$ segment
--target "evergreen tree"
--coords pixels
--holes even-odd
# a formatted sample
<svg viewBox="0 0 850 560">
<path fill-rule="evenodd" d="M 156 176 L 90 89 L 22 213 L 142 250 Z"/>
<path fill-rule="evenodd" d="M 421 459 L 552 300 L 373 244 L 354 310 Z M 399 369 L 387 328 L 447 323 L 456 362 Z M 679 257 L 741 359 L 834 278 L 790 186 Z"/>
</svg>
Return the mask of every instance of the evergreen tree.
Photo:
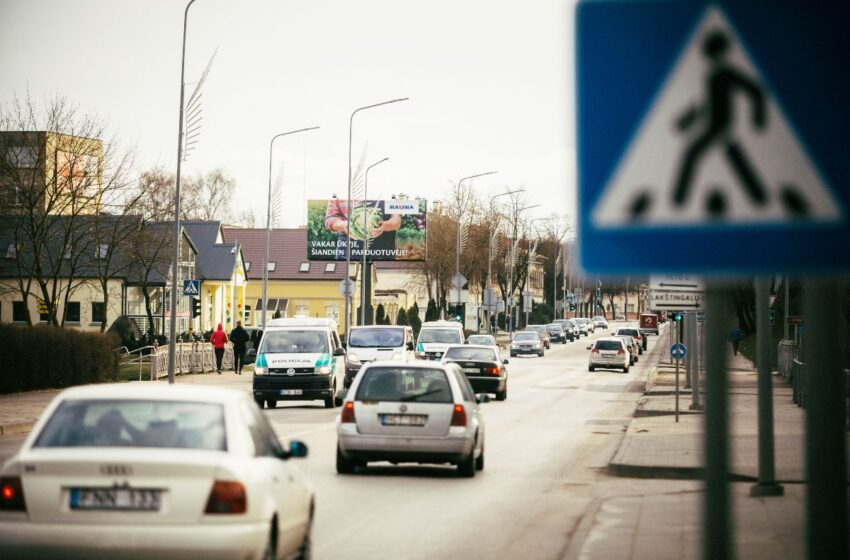
<svg viewBox="0 0 850 560">
<path fill-rule="evenodd" d="M 436 303 L 433 299 L 429 299 L 428 304 L 426 311 L 425 321 L 433 321 L 438 320 L 440 315 L 439 310 Z"/>
<path fill-rule="evenodd" d="M 419 310 L 418 306 L 415 301 L 408 311 L 407 316 L 409 323 L 413 330 L 415 336 L 418 336 L 421 326 L 422 322 L 419 316 Z"/>
<path fill-rule="evenodd" d="M 406 310 L 402 307 L 398 312 L 396 321 L 396 325 L 407 325 L 409 324 Z"/>
<path fill-rule="evenodd" d="M 384 325 L 388 324 L 388 320 L 386 316 L 385 308 L 384 308 L 383 304 L 379 304 L 376 311 L 375 325 Z"/>
</svg>

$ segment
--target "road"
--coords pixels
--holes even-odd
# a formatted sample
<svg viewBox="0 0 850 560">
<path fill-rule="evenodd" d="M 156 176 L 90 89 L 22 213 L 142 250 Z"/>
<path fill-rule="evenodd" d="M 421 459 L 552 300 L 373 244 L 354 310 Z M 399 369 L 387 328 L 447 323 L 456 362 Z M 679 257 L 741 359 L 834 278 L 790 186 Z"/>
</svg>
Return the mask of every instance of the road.
<svg viewBox="0 0 850 560">
<path fill-rule="evenodd" d="M 458 478 L 452 466 L 393 466 L 385 463 L 369 467 L 366 473 L 344 476 L 335 474 L 335 420 L 338 410 L 325 410 L 320 403 L 284 403 L 266 412 L 281 440 L 300 439 L 309 446 L 309 456 L 298 464 L 307 473 L 315 486 L 317 509 L 314 531 L 314 557 L 319 558 L 477 558 L 482 557 L 555 559 L 575 556 L 576 542 L 582 537 L 581 520 L 607 496 L 628 494 L 635 481 L 610 477 L 604 472 L 639 399 L 648 370 L 662 348 L 653 349 L 659 339 L 653 335 L 648 351 L 628 374 L 607 370 L 587 371 L 587 339 L 553 347 L 544 358 L 522 357 L 510 359 L 508 400 L 483 404 L 486 423 L 486 467 L 473 479 Z M 22 435 L 0 438 L 0 459 L 10 455 L 23 439 Z M 598 332 L 591 339 L 607 334 Z"/>
</svg>

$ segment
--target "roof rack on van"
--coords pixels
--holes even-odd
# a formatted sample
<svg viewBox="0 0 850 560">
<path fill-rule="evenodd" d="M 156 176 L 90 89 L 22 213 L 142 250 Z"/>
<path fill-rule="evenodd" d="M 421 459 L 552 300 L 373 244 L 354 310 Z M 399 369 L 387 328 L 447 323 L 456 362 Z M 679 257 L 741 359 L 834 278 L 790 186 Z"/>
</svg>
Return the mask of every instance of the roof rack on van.
<svg viewBox="0 0 850 560">
<path fill-rule="evenodd" d="M 327 327 L 336 330 L 337 328 L 337 323 L 333 319 L 321 318 L 295 317 L 297 318 L 283 318 L 273 319 L 268 321 L 268 327 L 300 326 L 305 327 Z"/>
<path fill-rule="evenodd" d="M 460 322 L 451 320 L 438 320 L 434 321 L 426 321 L 421 324 L 422 327 L 454 327 L 463 326 Z"/>
</svg>

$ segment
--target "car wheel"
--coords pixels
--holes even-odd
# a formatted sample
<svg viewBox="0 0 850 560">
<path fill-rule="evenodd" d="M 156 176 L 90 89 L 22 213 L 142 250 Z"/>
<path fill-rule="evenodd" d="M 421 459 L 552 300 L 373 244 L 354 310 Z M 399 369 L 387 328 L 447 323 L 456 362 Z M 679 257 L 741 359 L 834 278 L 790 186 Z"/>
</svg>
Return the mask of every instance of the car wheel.
<svg viewBox="0 0 850 560">
<path fill-rule="evenodd" d="M 277 560 L 277 544 L 278 532 L 276 519 L 272 519 L 271 526 L 267 542 L 262 558 L 265 560 Z"/>
<path fill-rule="evenodd" d="M 338 474 L 353 474 L 355 471 L 355 463 L 353 459 L 345 458 L 338 447 L 336 454 L 336 470 Z"/>
<path fill-rule="evenodd" d="M 628 367 L 630 366 L 624 366 L 623 369 L 623 373 L 628 373 L 630 368 Z"/>
<path fill-rule="evenodd" d="M 589 366 L 588 368 L 589 372 L 593 372 L 595 371 L 595 367 L 593 366 Z"/>
<path fill-rule="evenodd" d="M 510 353 L 510 357 L 513 358 L 514 358 L 518 355 L 515 353 Z"/>
<path fill-rule="evenodd" d="M 272 409 L 276 408 L 277 402 L 277 400 L 270 399 L 266 399 L 265 404 L 266 402 L 266 407 Z"/>
<path fill-rule="evenodd" d="M 265 402 L 264 399 L 260 398 L 254 398 L 255 402 L 260 409 L 263 409 L 264 407 Z"/>
<path fill-rule="evenodd" d="M 507 396 L 507 386 L 503 391 L 499 392 L 496 393 L 496 400 L 498 401 L 502 401 L 506 400 Z"/>
<path fill-rule="evenodd" d="M 475 470 L 478 471 L 482 471 L 484 468 L 485 463 L 484 456 L 484 448 L 482 444 L 482 446 L 481 453 L 477 459 L 475 461 Z"/>
<path fill-rule="evenodd" d="M 540 351 L 538 354 L 538 357 L 543 357 L 544 355 L 544 351 Z"/>
<path fill-rule="evenodd" d="M 475 476 L 475 467 L 474 448 L 470 452 L 469 456 L 460 463 L 457 466 L 458 473 L 461 477 L 470 478 Z"/>
<path fill-rule="evenodd" d="M 331 392 L 331 396 L 324 398 L 324 404 L 326 409 L 333 409 L 337 405 L 336 392 L 336 382 L 334 381 Z"/>
</svg>

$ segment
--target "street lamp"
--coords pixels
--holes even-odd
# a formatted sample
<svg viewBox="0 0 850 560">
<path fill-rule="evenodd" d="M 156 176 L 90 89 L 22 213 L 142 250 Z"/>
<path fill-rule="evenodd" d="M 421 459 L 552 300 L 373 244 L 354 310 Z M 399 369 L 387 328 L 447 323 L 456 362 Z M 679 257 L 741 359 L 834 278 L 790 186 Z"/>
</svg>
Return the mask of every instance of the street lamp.
<svg viewBox="0 0 850 560">
<path fill-rule="evenodd" d="M 361 276 L 361 316 L 360 325 L 365 327 L 367 289 L 366 276 L 367 249 L 369 240 L 368 238 L 363 240 L 362 251 Z M 368 166 L 365 171 L 364 182 L 364 205 L 368 200 L 368 176 L 369 170 L 376 166 L 389 160 L 390 158 L 386 157 Z M 363 218 L 364 226 L 363 231 L 368 233 L 367 224 L 367 213 L 363 212 Z"/>
<path fill-rule="evenodd" d="M 350 117 L 349 134 L 348 167 L 347 202 L 346 211 L 347 215 L 351 210 L 352 179 L 351 159 L 352 153 L 353 123 L 354 117 L 359 111 L 408 100 L 410 98 L 399 98 L 371 105 L 361 107 L 354 110 Z M 350 279 L 351 253 L 351 242 L 346 219 L 346 277 L 345 282 L 347 286 Z M 350 326 L 350 309 L 352 293 L 346 289 L 345 302 L 345 336 L 347 345 Z"/>
<path fill-rule="evenodd" d="M 487 280 L 487 289 L 491 295 L 490 296 L 490 301 L 487 302 L 487 318 L 488 332 L 491 332 L 490 325 L 490 306 L 492 306 L 493 302 L 491 286 L 491 272 L 492 264 L 491 260 L 492 248 L 492 238 L 493 234 L 492 219 L 488 223 L 488 242 L 487 261 L 488 265 Z M 508 191 L 495 195 L 490 198 L 490 213 L 491 219 L 495 214 L 495 200 L 500 197 L 522 192 L 524 192 L 524 189 L 516 189 L 518 190 Z"/>
<path fill-rule="evenodd" d="M 531 248 L 529 254 L 527 261 L 526 282 L 526 293 L 531 294 L 531 277 L 532 259 Z M 532 224 L 539 221 L 547 221 L 552 219 L 550 218 L 534 218 L 529 223 L 529 229 L 533 229 Z M 525 312 L 526 318 L 526 326 L 528 325 L 531 305 L 529 305 Z M 525 306 L 525 297 L 523 293 L 523 302 Z M 534 247 L 536 250 L 537 241 L 535 241 Z"/>
<path fill-rule="evenodd" d="M 269 150 L 269 179 L 268 190 L 266 235 L 265 256 L 262 275 L 262 302 L 261 323 L 264 330 L 266 327 L 267 297 L 268 273 L 268 265 L 270 253 L 270 230 L 271 208 L 272 178 L 272 170 L 273 148 L 275 140 L 280 137 L 321 128 L 317 126 L 280 133 L 271 138 Z"/>
<path fill-rule="evenodd" d="M 185 62 L 186 40 L 188 10 L 196 0 L 190 0 L 186 6 L 184 13 L 184 21 L 182 43 L 180 88 L 177 163 L 175 183 L 175 229 L 174 256 L 172 265 L 171 292 L 170 302 L 171 306 L 168 358 L 168 384 L 174 384 L 176 349 L 176 340 L 177 290 L 180 244 L 181 239 L 180 228 L 180 196 L 181 174 L 181 163 L 183 156 L 183 134 L 185 83 Z"/>
<path fill-rule="evenodd" d="M 510 317 L 509 326 L 509 332 L 514 331 L 514 323 L 513 310 L 516 306 L 508 305 L 513 297 L 513 272 L 516 247 L 515 248 L 519 215 L 522 211 L 542 206 L 538 204 L 518 208 L 515 203 L 512 218 L 513 234 L 511 238 L 511 251 L 508 264 L 508 302 L 506 302 L 506 317 Z"/>
<path fill-rule="evenodd" d="M 462 232 L 461 217 L 461 209 L 458 207 L 456 244 L 456 271 L 453 280 L 452 288 L 457 290 L 457 304 L 461 304 L 461 293 L 462 285 L 454 286 L 454 279 L 458 278 L 460 274 L 461 233 Z M 461 178 L 456 185 L 459 192 L 463 181 L 469 180 L 480 177 L 494 174 L 498 171 L 490 171 Z"/>
</svg>

